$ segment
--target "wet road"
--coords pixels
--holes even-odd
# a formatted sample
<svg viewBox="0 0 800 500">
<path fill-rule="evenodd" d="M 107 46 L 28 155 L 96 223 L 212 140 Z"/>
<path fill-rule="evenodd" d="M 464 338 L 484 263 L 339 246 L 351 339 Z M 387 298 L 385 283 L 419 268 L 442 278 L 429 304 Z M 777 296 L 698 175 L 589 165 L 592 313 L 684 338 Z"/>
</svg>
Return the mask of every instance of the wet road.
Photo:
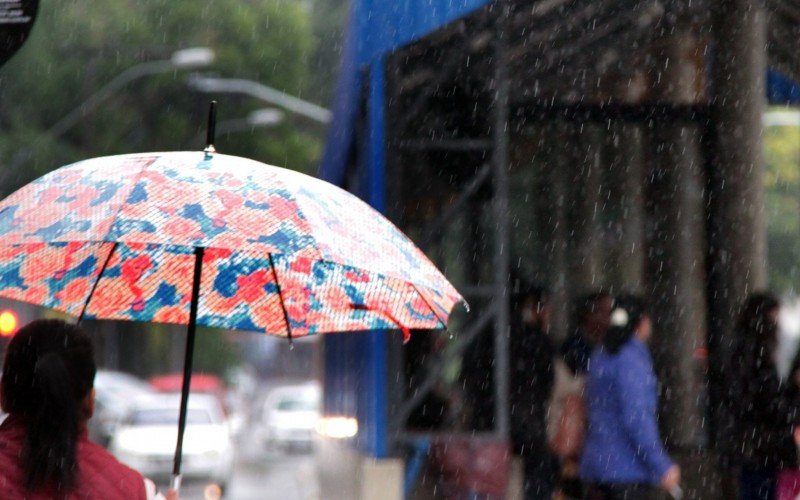
<svg viewBox="0 0 800 500">
<path fill-rule="evenodd" d="M 314 500 L 319 499 L 313 454 L 285 454 L 269 453 L 263 450 L 254 442 L 245 439 L 239 449 L 235 471 L 224 499 L 231 500 Z M 188 484 L 182 489 L 181 500 L 204 500 L 203 484 Z"/>
</svg>

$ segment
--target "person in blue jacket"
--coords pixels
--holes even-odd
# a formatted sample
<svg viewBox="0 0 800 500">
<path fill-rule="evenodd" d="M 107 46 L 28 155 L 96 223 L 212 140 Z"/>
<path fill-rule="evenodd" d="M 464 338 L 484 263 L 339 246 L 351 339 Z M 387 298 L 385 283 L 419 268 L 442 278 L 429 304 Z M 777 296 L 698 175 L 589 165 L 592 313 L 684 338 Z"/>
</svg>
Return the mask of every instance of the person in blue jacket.
<svg viewBox="0 0 800 500">
<path fill-rule="evenodd" d="M 601 345 L 596 348 L 590 359 L 586 390 L 588 425 L 580 468 L 580 476 L 589 486 L 588 498 L 592 500 L 635 500 L 648 498 L 654 486 L 659 486 L 676 496 L 680 496 L 680 471 L 667 454 L 660 439 L 657 422 L 657 382 L 647 344 L 652 332 L 651 318 L 643 301 L 632 295 L 623 295 L 615 299 L 611 312 L 610 325 Z"/>
</svg>

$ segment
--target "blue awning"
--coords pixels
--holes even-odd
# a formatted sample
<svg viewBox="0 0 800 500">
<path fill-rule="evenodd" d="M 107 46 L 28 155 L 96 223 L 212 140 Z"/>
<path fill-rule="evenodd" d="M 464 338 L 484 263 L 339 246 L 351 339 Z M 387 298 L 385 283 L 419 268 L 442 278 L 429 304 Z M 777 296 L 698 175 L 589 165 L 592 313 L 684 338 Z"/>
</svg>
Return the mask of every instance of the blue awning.
<svg viewBox="0 0 800 500">
<path fill-rule="evenodd" d="M 338 81 L 333 106 L 333 120 L 329 131 L 319 172 L 321 178 L 340 186 L 344 184 L 348 162 L 354 147 L 356 122 L 362 83 L 361 74 L 370 63 L 381 60 L 387 54 L 434 31 L 447 24 L 489 3 L 488 0 L 353 0 L 343 50 Z"/>
<path fill-rule="evenodd" d="M 794 81 L 775 70 L 769 70 L 767 76 L 767 82 L 766 82 L 768 102 L 773 105 L 800 105 L 800 83 Z"/>
<path fill-rule="evenodd" d="M 333 120 L 329 131 L 319 172 L 321 178 L 338 185 L 344 185 L 348 165 L 355 147 L 358 110 L 362 90 L 366 88 L 361 78 L 369 65 L 376 61 L 381 61 L 385 55 L 436 30 L 449 23 L 489 3 L 489 0 L 352 0 L 350 16 L 341 61 L 339 77 L 333 105 Z M 774 105 L 787 104 L 800 104 L 800 85 L 775 70 L 768 70 L 766 86 L 769 103 Z"/>
<path fill-rule="evenodd" d="M 351 156 L 355 140 L 355 130 L 359 96 L 361 88 L 357 58 L 357 31 L 354 27 L 355 18 L 352 7 L 344 40 L 338 80 L 335 91 L 332 109 L 333 113 L 332 121 L 328 131 L 324 152 L 318 174 L 320 178 L 339 186 L 344 186 L 347 165 Z"/>
</svg>

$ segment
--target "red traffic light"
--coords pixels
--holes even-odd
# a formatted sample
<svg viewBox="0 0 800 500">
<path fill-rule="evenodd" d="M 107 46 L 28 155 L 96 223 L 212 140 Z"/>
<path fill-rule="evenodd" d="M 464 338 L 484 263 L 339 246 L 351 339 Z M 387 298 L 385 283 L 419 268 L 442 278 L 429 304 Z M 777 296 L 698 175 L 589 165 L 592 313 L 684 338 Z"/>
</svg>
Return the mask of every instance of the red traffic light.
<svg viewBox="0 0 800 500">
<path fill-rule="evenodd" d="M 8 337 L 12 336 L 16 333 L 18 325 L 18 319 L 16 313 L 10 310 L 5 310 L 0 313 L 0 336 L 4 337 Z"/>
</svg>

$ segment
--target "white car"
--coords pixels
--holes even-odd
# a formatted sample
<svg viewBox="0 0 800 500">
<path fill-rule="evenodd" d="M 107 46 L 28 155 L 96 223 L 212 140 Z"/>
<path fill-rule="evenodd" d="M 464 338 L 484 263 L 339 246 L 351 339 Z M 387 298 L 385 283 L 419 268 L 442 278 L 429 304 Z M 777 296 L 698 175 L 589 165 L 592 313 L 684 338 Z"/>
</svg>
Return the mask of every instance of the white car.
<svg viewBox="0 0 800 500">
<path fill-rule="evenodd" d="M 118 424 L 127 414 L 133 401 L 157 393 L 152 387 L 144 381 L 128 373 L 104 370 L 99 370 L 94 379 L 95 397 L 95 414 L 88 424 L 91 439 L 101 445 L 108 446 L 109 441 L 113 435 Z"/>
<path fill-rule="evenodd" d="M 120 461 L 141 472 L 144 476 L 156 479 L 166 479 L 171 475 L 176 442 L 180 397 L 174 394 L 150 396 L 137 401 L 132 407 L 128 415 L 118 427 L 108 448 Z M 211 480 L 224 490 L 232 474 L 234 462 L 234 448 L 229 426 L 226 421 L 220 403 L 214 396 L 202 394 L 191 394 L 189 398 L 186 429 L 184 437 L 181 473 L 185 478 Z"/>
<path fill-rule="evenodd" d="M 268 447 L 285 450 L 301 450 L 310 451 L 313 446 L 315 429 L 320 416 L 321 390 L 317 384 L 306 384 L 304 385 L 282 386 L 271 391 L 266 398 L 263 408 L 262 416 L 264 439 Z"/>
</svg>

